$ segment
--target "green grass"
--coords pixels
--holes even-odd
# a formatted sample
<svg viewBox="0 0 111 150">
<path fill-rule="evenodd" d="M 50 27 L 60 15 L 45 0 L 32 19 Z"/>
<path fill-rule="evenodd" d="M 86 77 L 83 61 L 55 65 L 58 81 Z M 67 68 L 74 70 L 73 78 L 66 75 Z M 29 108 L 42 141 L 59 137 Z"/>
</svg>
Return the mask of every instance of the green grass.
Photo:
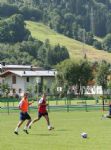
<svg viewBox="0 0 111 150">
<path fill-rule="evenodd" d="M 42 118 L 39 122 L 34 125 L 33 126 L 31 130 L 29 135 L 27 135 L 22 131 L 23 127 L 24 126 L 22 126 L 18 136 L 13 133 L 15 127 L 18 121 L 18 113 L 13 113 L 9 115 L 5 114 L 6 113 L 0 114 L 0 149 L 9 150 L 21 150 L 19 149 L 26 150 L 56 150 L 110 150 L 111 146 L 110 144 L 111 134 L 111 121 L 110 119 L 102 120 L 100 119 L 102 114 L 100 111 L 94 112 L 83 112 L 74 111 L 72 112 L 53 112 L 49 113 L 50 119 L 56 130 L 52 131 L 48 131 L 47 128 L 45 120 Z M 88 138 L 86 139 L 81 138 L 81 133 L 84 132 L 88 133 Z M 32 113 L 31 114 L 32 118 L 36 118 L 36 113 L 34 112 Z"/>
<path fill-rule="evenodd" d="M 46 41 L 44 40 L 49 39 L 52 45 L 58 44 L 66 46 L 68 48 L 70 56 L 72 59 L 79 60 L 83 58 L 85 53 L 87 54 L 87 58 L 92 61 L 99 61 L 104 60 L 102 59 L 109 61 L 107 62 L 111 62 L 111 54 L 107 52 L 102 50 L 98 50 L 94 48 L 93 47 L 88 45 L 84 45 L 84 44 L 80 42 L 67 37 L 63 35 L 59 34 L 56 32 L 52 30 L 47 26 L 41 23 L 38 23 L 30 21 L 26 21 L 26 27 L 30 30 L 33 37 L 42 41 Z"/>
<path fill-rule="evenodd" d="M 70 104 L 71 105 L 77 105 L 78 103 L 78 105 L 86 102 L 88 106 L 89 105 L 93 105 L 96 104 L 96 100 L 68 100 L 68 101 Z M 66 105 L 67 103 L 67 100 L 49 100 L 48 102 L 50 106 L 57 105 Z M 18 106 L 18 102 L 9 102 L 9 106 L 11 107 L 16 106 L 17 107 Z M 6 107 L 8 105 L 7 102 L 0 102 L 0 106 L 2 107 Z M 98 104 L 102 104 L 102 100 L 101 99 L 97 100 L 99 101 Z M 37 102 L 35 101 L 32 106 L 37 106 Z M 109 101 L 108 99 L 107 102 L 104 103 L 107 104 L 109 103 Z"/>
<path fill-rule="evenodd" d="M 98 103 L 94 100 L 67 100 L 69 101 L 65 100 L 58 100 L 48 101 L 49 106 L 48 109 L 50 112 L 57 111 L 74 111 L 78 110 L 83 111 L 102 110 L 102 100 L 100 99 L 99 98 Z M 1 105 L 2 109 L 0 109 L 0 113 L 5 113 L 3 112 L 8 113 L 8 112 L 11 113 L 17 112 L 19 111 L 18 108 L 18 102 L 8 102 L 10 103 L 4 102 L 0 102 L 0 107 Z M 30 109 L 30 112 L 34 112 L 35 110 L 36 107 L 37 109 L 37 102 L 34 102 Z M 109 100 L 105 101 L 105 110 L 108 110 L 109 109 L 108 104 L 109 104 Z M 7 108 L 9 105 L 9 109 Z M 70 105 L 67 105 L 68 104 Z"/>
</svg>

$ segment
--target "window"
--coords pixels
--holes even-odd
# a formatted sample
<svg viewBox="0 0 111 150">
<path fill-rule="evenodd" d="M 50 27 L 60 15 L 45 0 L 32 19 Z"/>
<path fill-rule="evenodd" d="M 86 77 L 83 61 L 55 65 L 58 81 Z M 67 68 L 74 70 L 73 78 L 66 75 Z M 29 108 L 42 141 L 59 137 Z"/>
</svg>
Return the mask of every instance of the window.
<svg viewBox="0 0 111 150">
<path fill-rule="evenodd" d="M 28 78 L 27 76 L 26 81 L 29 82 L 29 77 Z"/>
<path fill-rule="evenodd" d="M 50 89 L 48 87 L 47 92 L 50 93 Z"/>
<path fill-rule="evenodd" d="M 16 84 L 16 76 L 14 74 L 12 77 L 12 83 L 15 84 Z"/>
<path fill-rule="evenodd" d="M 13 94 L 17 93 L 16 92 L 16 90 L 15 89 L 11 89 L 13 90 Z"/>
<path fill-rule="evenodd" d="M 19 89 L 19 93 L 22 93 L 22 89 Z"/>
</svg>

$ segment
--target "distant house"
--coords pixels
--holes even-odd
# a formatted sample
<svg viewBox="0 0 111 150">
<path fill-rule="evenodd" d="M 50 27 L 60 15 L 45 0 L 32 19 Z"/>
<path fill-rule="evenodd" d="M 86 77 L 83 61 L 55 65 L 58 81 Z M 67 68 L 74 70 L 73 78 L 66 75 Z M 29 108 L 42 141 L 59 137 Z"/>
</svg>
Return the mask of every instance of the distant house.
<svg viewBox="0 0 111 150">
<path fill-rule="evenodd" d="M 28 90 L 31 91 L 31 94 L 34 95 L 35 89 L 35 87 L 39 86 L 39 91 L 37 92 L 41 92 L 41 88 L 43 88 L 43 85 L 46 84 L 47 93 L 48 91 L 50 94 L 50 89 L 53 82 L 55 78 L 55 71 L 51 70 L 45 70 L 31 71 L 27 71 L 23 70 L 23 71 L 18 70 L 20 71 L 14 70 L 8 70 L 0 74 L 0 77 L 4 80 L 1 82 L 7 83 L 9 85 L 10 89 L 10 93 L 15 94 L 15 93 L 19 95 L 21 95 L 23 92 Z"/>
</svg>

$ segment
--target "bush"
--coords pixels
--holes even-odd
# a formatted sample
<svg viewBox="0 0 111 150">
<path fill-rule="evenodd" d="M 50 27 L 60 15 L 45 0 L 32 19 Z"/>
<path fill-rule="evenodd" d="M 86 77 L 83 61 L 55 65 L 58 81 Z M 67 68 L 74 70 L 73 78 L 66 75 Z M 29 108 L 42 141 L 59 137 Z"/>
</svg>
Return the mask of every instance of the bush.
<svg viewBox="0 0 111 150">
<path fill-rule="evenodd" d="M 100 42 L 96 40 L 93 42 L 93 46 L 98 49 L 100 49 L 98 50 L 102 49 L 101 42 Z"/>
</svg>

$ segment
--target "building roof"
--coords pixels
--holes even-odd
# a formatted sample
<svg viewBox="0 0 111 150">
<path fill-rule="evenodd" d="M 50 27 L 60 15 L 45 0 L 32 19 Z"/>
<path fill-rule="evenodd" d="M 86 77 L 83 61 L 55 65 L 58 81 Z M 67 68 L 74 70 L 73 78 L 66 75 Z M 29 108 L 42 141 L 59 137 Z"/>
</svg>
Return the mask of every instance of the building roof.
<svg viewBox="0 0 111 150">
<path fill-rule="evenodd" d="M 40 67 L 29 65 L 4 65 L 0 64 L 0 69 L 3 69 L 4 71 L 7 70 L 45 70 L 41 67 Z"/>
<path fill-rule="evenodd" d="M 33 76 L 37 77 L 44 76 L 48 76 L 46 77 L 50 76 L 54 77 L 56 72 L 56 71 L 51 70 L 47 70 L 35 71 L 20 71 L 12 70 L 8 70 L 0 74 L 0 77 L 4 77 L 10 74 L 14 74 L 22 77 L 31 77 L 31 76 L 35 77 Z"/>
<path fill-rule="evenodd" d="M 0 68 L 2 68 L 2 65 L 0 63 Z"/>
<path fill-rule="evenodd" d="M 31 66 L 29 65 L 1 65 L 0 63 L 0 68 L 14 68 L 12 69 L 16 68 L 14 69 L 18 68 L 16 69 L 20 68 L 24 68 L 22 69 L 26 68 L 29 69 L 27 68 L 31 68 Z"/>
</svg>

